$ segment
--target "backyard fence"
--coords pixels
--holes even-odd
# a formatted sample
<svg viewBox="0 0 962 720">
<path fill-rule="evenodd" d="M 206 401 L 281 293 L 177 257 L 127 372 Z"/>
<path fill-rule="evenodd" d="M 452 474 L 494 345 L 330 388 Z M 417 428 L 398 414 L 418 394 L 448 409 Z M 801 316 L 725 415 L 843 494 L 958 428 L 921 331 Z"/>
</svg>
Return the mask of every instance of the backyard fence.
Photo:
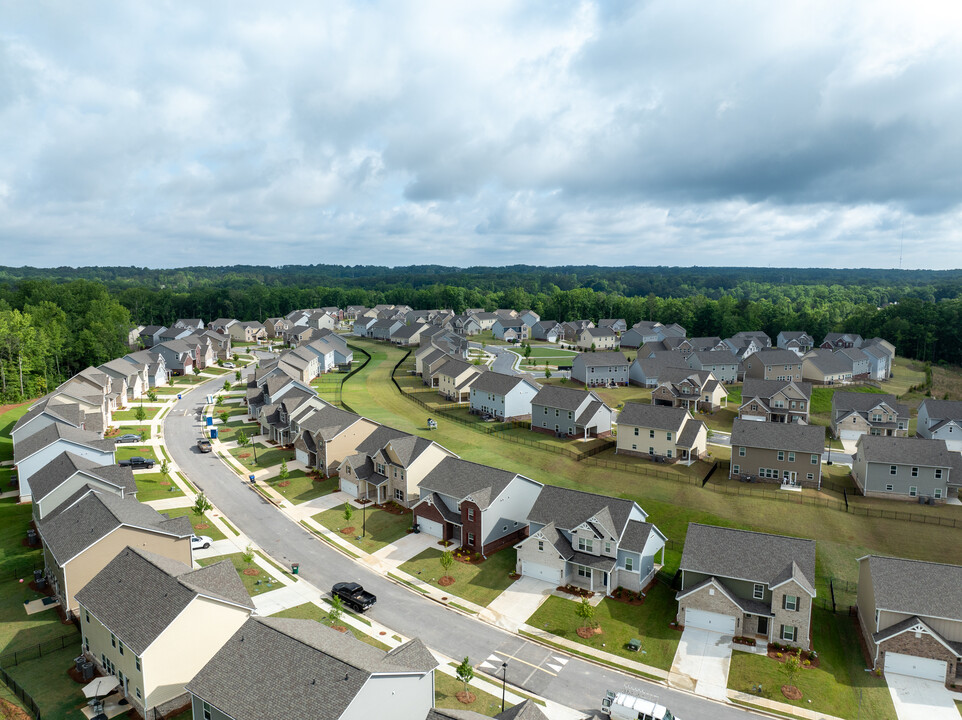
<svg viewBox="0 0 962 720">
<path fill-rule="evenodd" d="M 31 695 L 24 690 L 1 666 L 0 668 L 0 679 L 14 694 L 21 702 L 29 713 L 38 720 L 42 720 L 39 707 Z"/>
<path fill-rule="evenodd" d="M 75 632 L 62 635 L 58 637 L 21 650 L 6 653 L 0 656 L 0 668 L 10 668 L 15 667 L 19 664 L 31 660 L 38 659 L 44 656 L 64 649 L 71 645 L 76 644 L 79 650 L 81 636 Z"/>
<path fill-rule="evenodd" d="M 44 570 L 44 563 L 31 562 L 33 563 L 24 563 L 7 570 L 4 576 L 14 580 L 25 579 L 33 580 L 33 574 L 35 570 Z M 39 547 L 39 541 L 37 547 Z"/>
<path fill-rule="evenodd" d="M 344 408 L 350 412 L 357 414 L 347 403 L 343 401 L 342 392 L 343 384 L 354 375 L 363 369 L 371 361 L 371 355 L 365 350 L 359 346 L 348 344 L 352 351 L 361 353 L 364 357 L 364 361 L 355 367 L 340 380 L 339 386 L 337 392 L 337 402 Z"/>
</svg>

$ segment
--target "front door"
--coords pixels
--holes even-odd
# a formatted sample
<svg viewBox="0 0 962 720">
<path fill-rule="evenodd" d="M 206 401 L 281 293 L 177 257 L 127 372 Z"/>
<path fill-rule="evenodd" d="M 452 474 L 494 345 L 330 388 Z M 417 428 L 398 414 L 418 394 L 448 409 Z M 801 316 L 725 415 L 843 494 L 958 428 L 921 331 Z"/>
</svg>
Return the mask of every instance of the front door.
<svg viewBox="0 0 962 720">
<path fill-rule="evenodd" d="M 758 617 L 757 628 L 757 635 L 763 635 L 767 637 L 768 633 L 768 625 L 769 621 L 767 617 Z"/>
<path fill-rule="evenodd" d="M 793 471 L 783 471 L 783 477 L 782 484 L 790 486 L 795 486 L 797 483 L 797 473 Z"/>
</svg>

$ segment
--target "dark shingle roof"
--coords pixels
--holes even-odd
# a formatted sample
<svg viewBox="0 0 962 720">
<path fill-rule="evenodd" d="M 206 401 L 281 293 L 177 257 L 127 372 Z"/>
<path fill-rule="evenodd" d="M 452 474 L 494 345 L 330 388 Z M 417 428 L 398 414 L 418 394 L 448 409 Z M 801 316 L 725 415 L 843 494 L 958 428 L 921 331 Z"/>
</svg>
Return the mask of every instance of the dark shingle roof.
<svg viewBox="0 0 962 720">
<path fill-rule="evenodd" d="M 948 450 L 945 441 L 913 437 L 889 437 L 864 434 L 859 437 L 857 445 L 860 452 L 863 452 L 867 462 L 954 468 L 958 465 L 959 458 L 958 454 Z M 953 482 L 959 480 L 952 477 Z"/>
<path fill-rule="evenodd" d="M 617 420 L 618 426 L 627 425 L 675 431 L 681 426 L 690 415 L 689 411 L 684 408 L 663 406 L 634 402 L 626 402 Z"/>
<path fill-rule="evenodd" d="M 77 601 L 139 656 L 199 594 L 214 598 L 253 610 L 253 604 L 233 564 L 228 560 L 195 570 L 184 564 L 150 552 L 128 547 L 119 554 L 84 587 L 76 593 Z"/>
<path fill-rule="evenodd" d="M 420 481 L 420 489 L 436 492 L 460 500 L 470 496 L 475 503 L 483 510 L 498 496 L 517 475 L 516 473 L 474 463 L 447 456 Z"/>
<path fill-rule="evenodd" d="M 798 423 L 773 423 L 734 419 L 731 437 L 731 446 L 738 446 L 803 452 L 821 455 L 825 442 L 825 427 L 818 425 L 805 425 Z"/>
<path fill-rule="evenodd" d="M 588 391 L 575 388 L 569 388 L 552 385 L 544 385 L 532 400 L 532 405 L 536 405 L 573 411 L 578 410 L 585 401 L 598 398 Z"/>
<path fill-rule="evenodd" d="M 936 399 L 930 398 L 926 398 L 920 403 L 926 407 L 929 418 L 936 419 L 954 419 L 958 420 L 962 419 L 962 402 Z"/>
<path fill-rule="evenodd" d="M 385 426 L 379 426 L 366 438 L 358 444 L 356 449 L 358 453 L 371 455 L 384 447 L 389 441 L 408 436 L 408 434 L 396 429 Z"/>
<path fill-rule="evenodd" d="M 627 523 L 627 525 L 618 548 L 637 552 L 643 552 L 653 527 L 650 523 L 632 520 Z"/>
<path fill-rule="evenodd" d="M 774 585 L 795 573 L 801 572 L 800 582 L 814 594 L 815 570 L 815 541 L 797 538 L 691 523 L 688 528 L 680 566 L 681 570 Z"/>
<path fill-rule="evenodd" d="M 617 366 L 621 365 L 625 366 L 629 365 L 628 360 L 622 352 L 613 352 L 605 352 L 583 353 L 575 358 L 576 360 L 580 358 L 586 367 L 602 367 Z"/>
<path fill-rule="evenodd" d="M 105 482 L 123 489 L 125 494 L 135 494 L 137 489 L 132 470 L 127 467 L 120 467 L 116 465 L 102 465 L 69 452 L 63 452 L 35 473 L 30 479 L 31 490 L 34 501 L 41 500 L 72 476 L 78 472 L 101 479 Z"/>
<path fill-rule="evenodd" d="M 868 557 L 870 574 L 877 608 L 914 615 L 962 621 L 962 566 L 926 562 L 872 555 Z"/>
<path fill-rule="evenodd" d="M 508 393 L 524 381 L 531 382 L 523 375 L 509 375 L 497 372 L 485 372 L 475 382 L 472 387 L 480 392 L 491 393 L 502 396 Z M 540 385 L 535 384 L 535 389 L 540 389 Z"/>
<path fill-rule="evenodd" d="M 254 617 L 248 620 L 196 675 L 187 686 L 188 690 L 236 720 L 260 720 L 268 707 L 270 716 L 292 720 L 310 720 L 341 717 L 372 675 L 379 673 L 430 673 L 438 664 L 420 640 L 415 639 L 387 653 L 355 639 L 350 633 L 342 633 L 310 620 Z"/>
<path fill-rule="evenodd" d="M 110 451 L 114 449 L 115 441 L 111 439 L 102 439 L 95 433 L 68 426 L 62 423 L 54 423 L 23 439 L 15 445 L 15 455 L 18 462 L 59 440 L 67 440 L 82 445 L 104 451 Z"/>
<path fill-rule="evenodd" d="M 818 370 L 824 374 L 834 374 L 852 372 L 852 363 L 851 359 L 840 353 L 834 352 L 827 350 L 820 351 L 814 351 L 804 356 L 804 360 L 810 361 Z"/>
<path fill-rule="evenodd" d="M 900 415 L 908 414 L 908 407 L 898 403 L 897 398 L 892 394 L 837 391 L 832 396 L 833 407 L 837 410 L 844 411 L 867 412 L 884 403 L 895 410 Z"/>
<path fill-rule="evenodd" d="M 796 365 L 802 362 L 801 358 L 795 353 L 790 350 L 779 348 L 765 348 L 750 356 L 745 360 L 749 361 L 756 360 L 766 365 L 777 365 L 781 364 Z"/>
<path fill-rule="evenodd" d="M 617 537 L 621 536 L 635 503 L 628 500 L 554 486 L 546 485 L 542 489 L 528 517 L 529 522 L 543 524 L 554 523 L 558 528 L 569 530 L 579 526 L 593 517 L 605 524 L 610 524 L 607 530 Z M 601 519 L 603 514 L 608 520 Z"/>
<path fill-rule="evenodd" d="M 789 397 L 811 399 L 812 387 L 810 382 L 771 380 L 756 378 L 745 378 L 742 390 L 743 403 L 750 398 L 757 397 L 767 399 L 784 390 Z M 793 384 L 799 390 L 798 394 L 791 388 Z"/>
</svg>

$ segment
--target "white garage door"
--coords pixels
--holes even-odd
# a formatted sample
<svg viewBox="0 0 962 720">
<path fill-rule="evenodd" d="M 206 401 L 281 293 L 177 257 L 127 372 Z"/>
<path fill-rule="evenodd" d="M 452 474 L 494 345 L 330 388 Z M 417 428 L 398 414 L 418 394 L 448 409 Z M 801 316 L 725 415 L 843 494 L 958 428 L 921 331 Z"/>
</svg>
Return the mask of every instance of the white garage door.
<svg viewBox="0 0 962 720">
<path fill-rule="evenodd" d="M 842 429 L 840 435 L 841 439 L 846 440 L 857 440 L 863 433 L 859 431 L 855 430 L 848 430 Z"/>
<path fill-rule="evenodd" d="M 765 417 L 761 416 L 757 416 L 743 415 L 741 419 L 752 421 L 756 421 L 765 422 Z"/>
<path fill-rule="evenodd" d="M 944 683 L 947 671 L 947 663 L 943 661 L 896 653 L 886 652 L 884 665 L 885 672 L 904 675 L 937 681 Z"/>
<path fill-rule="evenodd" d="M 421 532 L 439 538 L 439 539 L 443 537 L 443 528 L 440 522 L 417 516 L 416 521 Z"/>
<path fill-rule="evenodd" d="M 309 463 L 308 453 L 304 450 L 297 449 L 295 452 L 295 459 L 300 462 L 306 465 Z"/>
<path fill-rule="evenodd" d="M 539 564 L 525 561 L 522 565 L 522 575 L 532 577 L 552 583 L 559 586 L 561 580 L 561 570 L 556 568 L 552 568 Z"/>
<path fill-rule="evenodd" d="M 736 625 L 736 617 L 700 610 L 690 608 L 686 608 L 685 621 L 685 626 L 695 628 L 728 634 L 734 634 Z"/>
<path fill-rule="evenodd" d="M 357 498 L 358 496 L 358 491 L 357 486 L 355 483 L 342 479 L 340 481 L 340 490 L 348 494 L 352 497 Z"/>
</svg>

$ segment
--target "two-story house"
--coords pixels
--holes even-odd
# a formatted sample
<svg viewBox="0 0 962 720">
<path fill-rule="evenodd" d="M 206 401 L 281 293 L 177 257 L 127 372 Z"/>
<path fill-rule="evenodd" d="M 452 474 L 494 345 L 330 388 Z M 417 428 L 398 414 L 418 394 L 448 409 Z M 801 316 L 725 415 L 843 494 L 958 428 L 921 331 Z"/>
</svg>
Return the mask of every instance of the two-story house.
<svg viewBox="0 0 962 720">
<path fill-rule="evenodd" d="M 151 552 L 129 547 L 119 553 L 76 594 L 83 652 L 104 674 L 117 676 L 120 688 L 131 707 L 144 718 L 150 713 L 167 714 L 190 703 L 184 687 L 249 617 L 254 606 L 234 566 L 228 559 L 196 570 L 189 565 Z"/>
<path fill-rule="evenodd" d="M 808 650 L 811 646 L 811 604 L 816 596 L 815 581 L 816 543 L 812 540 L 691 523 L 688 528 L 680 565 L 681 587 L 676 596 L 678 603 L 677 622 L 683 625 L 728 635 L 762 639 L 766 642 L 777 642 Z"/>
<path fill-rule="evenodd" d="M 492 332 L 495 338 L 506 341 L 515 341 L 519 342 L 526 341 L 529 337 L 531 328 L 527 325 L 519 318 L 515 318 L 499 317 L 492 326 Z"/>
<path fill-rule="evenodd" d="M 962 566 L 869 555 L 859 559 L 859 572 L 857 598 L 858 618 L 867 647 L 876 670 L 957 686 L 962 678 L 962 594 L 958 590 L 962 585 Z"/>
<path fill-rule="evenodd" d="M 848 383 L 852 381 L 852 360 L 842 353 L 823 349 L 810 351 L 802 360 L 802 375 L 803 379 L 814 384 L 828 385 Z"/>
<path fill-rule="evenodd" d="M 656 387 L 652 392 L 651 398 L 652 404 L 684 408 L 690 411 L 714 412 L 727 406 L 727 390 L 710 371 L 703 371 L 679 368 L 670 368 L 660 373 Z"/>
<path fill-rule="evenodd" d="M 802 359 L 792 351 L 776 348 L 766 348 L 746 357 L 743 362 L 745 378 L 756 378 L 769 380 L 790 381 L 802 381 Z"/>
<path fill-rule="evenodd" d="M 379 717 L 389 717 L 393 720 L 425 720 L 434 703 L 434 669 L 438 663 L 420 640 L 414 638 L 388 652 L 357 640 L 350 632 L 342 633 L 312 620 L 253 616 L 225 643 L 188 684 L 194 718 L 208 720 L 259 720 L 267 716 L 292 720 L 368 720 Z"/>
<path fill-rule="evenodd" d="M 833 350 L 845 348 L 859 348 L 864 341 L 860 335 L 853 333 L 827 333 L 825 337 L 819 346 L 820 348 Z"/>
<path fill-rule="evenodd" d="M 811 384 L 802 381 L 766 380 L 746 377 L 742 389 L 742 400 L 738 410 L 738 417 L 743 419 L 782 423 L 809 422 L 812 388 Z"/>
<path fill-rule="evenodd" d="M 492 371 L 480 374 L 470 388 L 470 407 L 472 413 L 491 415 L 502 421 L 527 419 L 531 418 L 531 401 L 541 389 L 540 385 L 524 375 L 509 375 Z"/>
<path fill-rule="evenodd" d="M 421 532 L 456 544 L 470 551 L 487 556 L 526 537 L 528 528 L 527 518 L 542 488 L 541 484 L 516 473 L 465 461 L 452 456 L 444 458 L 427 473 L 419 484 L 421 500 L 414 506 L 414 520 Z"/>
<path fill-rule="evenodd" d="M 591 352 L 578 354 L 572 359 L 571 379 L 579 382 L 588 387 L 627 386 L 629 381 L 629 362 L 622 352 Z"/>
<path fill-rule="evenodd" d="M 611 328 L 599 327 L 595 327 L 582 330 L 578 337 L 577 344 L 578 349 L 583 351 L 594 350 L 601 351 L 614 350 L 619 347 L 618 335 Z"/>
<path fill-rule="evenodd" d="M 14 457 L 19 485 L 20 501 L 25 502 L 32 498 L 31 478 L 49 463 L 63 453 L 68 452 L 78 457 L 86 459 L 98 465 L 111 465 L 115 463 L 115 441 L 111 439 L 101 439 L 98 434 L 74 428 L 62 423 L 54 423 L 14 443 Z"/>
<path fill-rule="evenodd" d="M 814 347 L 814 341 L 812 337 L 803 331 L 780 331 L 776 339 L 776 347 L 789 350 L 802 357 Z"/>
<path fill-rule="evenodd" d="M 897 402 L 896 396 L 889 394 L 836 391 L 832 397 L 832 412 L 831 429 L 834 436 L 842 439 L 855 440 L 862 435 L 891 436 L 907 437 L 910 417 L 910 410 L 908 406 Z"/>
<path fill-rule="evenodd" d="M 556 343 L 563 337 L 563 330 L 559 322 L 548 320 L 541 320 L 532 327 L 531 332 L 532 339 Z"/>
<path fill-rule="evenodd" d="M 586 438 L 591 437 L 605 437 L 611 434 L 612 418 L 612 410 L 593 391 L 549 385 L 544 385 L 531 401 L 531 430 L 559 436 Z"/>
<path fill-rule="evenodd" d="M 866 357 L 869 369 L 868 379 L 876 381 L 883 381 L 889 379 L 891 375 L 892 362 L 894 359 L 894 353 L 890 354 L 886 347 L 889 343 L 882 344 L 882 342 L 866 341 L 859 349 Z"/>
<path fill-rule="evenodd" d="M 629 384 L 654 388 L 670 369 L 684 369 L 688 367 L 684 356 L 677 353 L 665 351 L 656 352 L 654 357 L 644 356 L 640 350 L 629 367 Z"/>
<path fill-rule="evenodd" d="M 956 495 L 962 483 L 962 455 L 948 450 L 944 441 L 916 438 L 861 435 L 857 442 L 852 464 L 852 476 L 861 493 L 871 497 L 882 497 L 912 501 L 918 498 L 932 498 L 936 501 L 944 501 L 949 494 Z"/>
<path fill-rule="evenodd" d="M 634 402 L 627 402 L 617 419 L 618 429 L 616 453 L 648 458 L 653 460 L 673 462 L 680 461 L 690 463 L 706 455 L 707 449 L 707 426 L 703 422 L 695 420 L 687 409 Z"/>
<path fill-rule="evenodd" d="M 257 321 L 244 321 L 242 322 L 237 322 L 229 326 L 228 333 L 235 342 L 250 343 L 256 343 L 267 339 L 268 335 L 265 325 Z"/>
<path fill-rule="evenodd" d="M 69 452 L 62 452 L 31 476 L 32 510 L 32 518 L 36 524 L 52 513 L 63 504 L 76 498 L 77 494 L 91 489 L 106 494 L 112 494 L 120 498 L 136 498 L 137 489 L 132 469 L 115 465 L 98 465 L 96 461 L 89 460 Z"/>
<path fill-rule="evenodd" d="M 633 501 L 553 486 L 544 486 L 528 517 L 529 537 L 517 545 L 517 572 L 523 576 L 536 578 L 558 586 L 570 584 L 596 592 L 610 594 L 619 587 L 636 592 L 644 591 L 654 579 L 654 573 L 664 562 L 664 549 L 667 539 L 657 527 L 647 521 L 647 513 Z"/>
<path fill-rule="evenodd" d="M 736 383 L 739 377 L 739 361 L 728 351 L 710 350 L 712 351 L 694 351 L 687 356 L 688 366 L 694 370 L 711 372 L 720 383 Z"/>
<path fill-rule="evenodd" d="M 159 343 L 151 349 L 161 355 L 164 359 L 168 372 L 173 375 L 190 375 L 195 364 L 194 349 L 182 339 L 177 339 Z"/>
<path fill-rule="evenodd" d="M 341 463 L 339 471 L 341 490 L 360 499 L 370 499 L 379 504 L 393 501 L 404 507 L 413 507 L 420 498 L 420 483 L 444 458 L 457 456 L 438 444 L 411 434 L 389 439 L 381 448 L 362 451 L 348 457 Z"/>
<path fill-rule="evenodd" d="M 628 329 L 626 321 L 622 318 L 603 318 L 599 320 L 598 326 L 602 328 L 608 328 L 615 332 L 619 336 Z"/>
<path fill-rule="evenodd" d="M 168 381 L 168 374 L 164 357 L 161 354 L 145 350 L 135 352 L 122 356 L 121 360 L 135 365 L 136 367 L 145 369 L 145 375 L 149 388 L 157 387 L 166 385 Z"/>
<path fill-rule="evenodd" d="M 438 392 L 447 399 L 458 403 L 468 402 L 470 399 L 472 386 L 487 370 L 486 366 L 472 364 L 456 358 L 451 358 L 438 369 L 431 380 L 436 379 Z"/>
<path fill-rule="evenodd" d="M 731 435 L 732 458 L 729 477 L 733 479 L 756 479 L 762 482 L 777 483 L 786 488 L 794 488 L 799 486 L 819 488 L 821 481 L 821 458 L 825 441 L 825 428 L 818 425 L 805 425 L 798 423 L 777 423 L 735 419 Z"/>
<path fill-rule="evenodd" d="M 962 402 L 925 398 L 919 406 L 917 416 L 917 435 L 922 438 L 944 440 L 949 450 L 962 452 Z"/>
</svg>

